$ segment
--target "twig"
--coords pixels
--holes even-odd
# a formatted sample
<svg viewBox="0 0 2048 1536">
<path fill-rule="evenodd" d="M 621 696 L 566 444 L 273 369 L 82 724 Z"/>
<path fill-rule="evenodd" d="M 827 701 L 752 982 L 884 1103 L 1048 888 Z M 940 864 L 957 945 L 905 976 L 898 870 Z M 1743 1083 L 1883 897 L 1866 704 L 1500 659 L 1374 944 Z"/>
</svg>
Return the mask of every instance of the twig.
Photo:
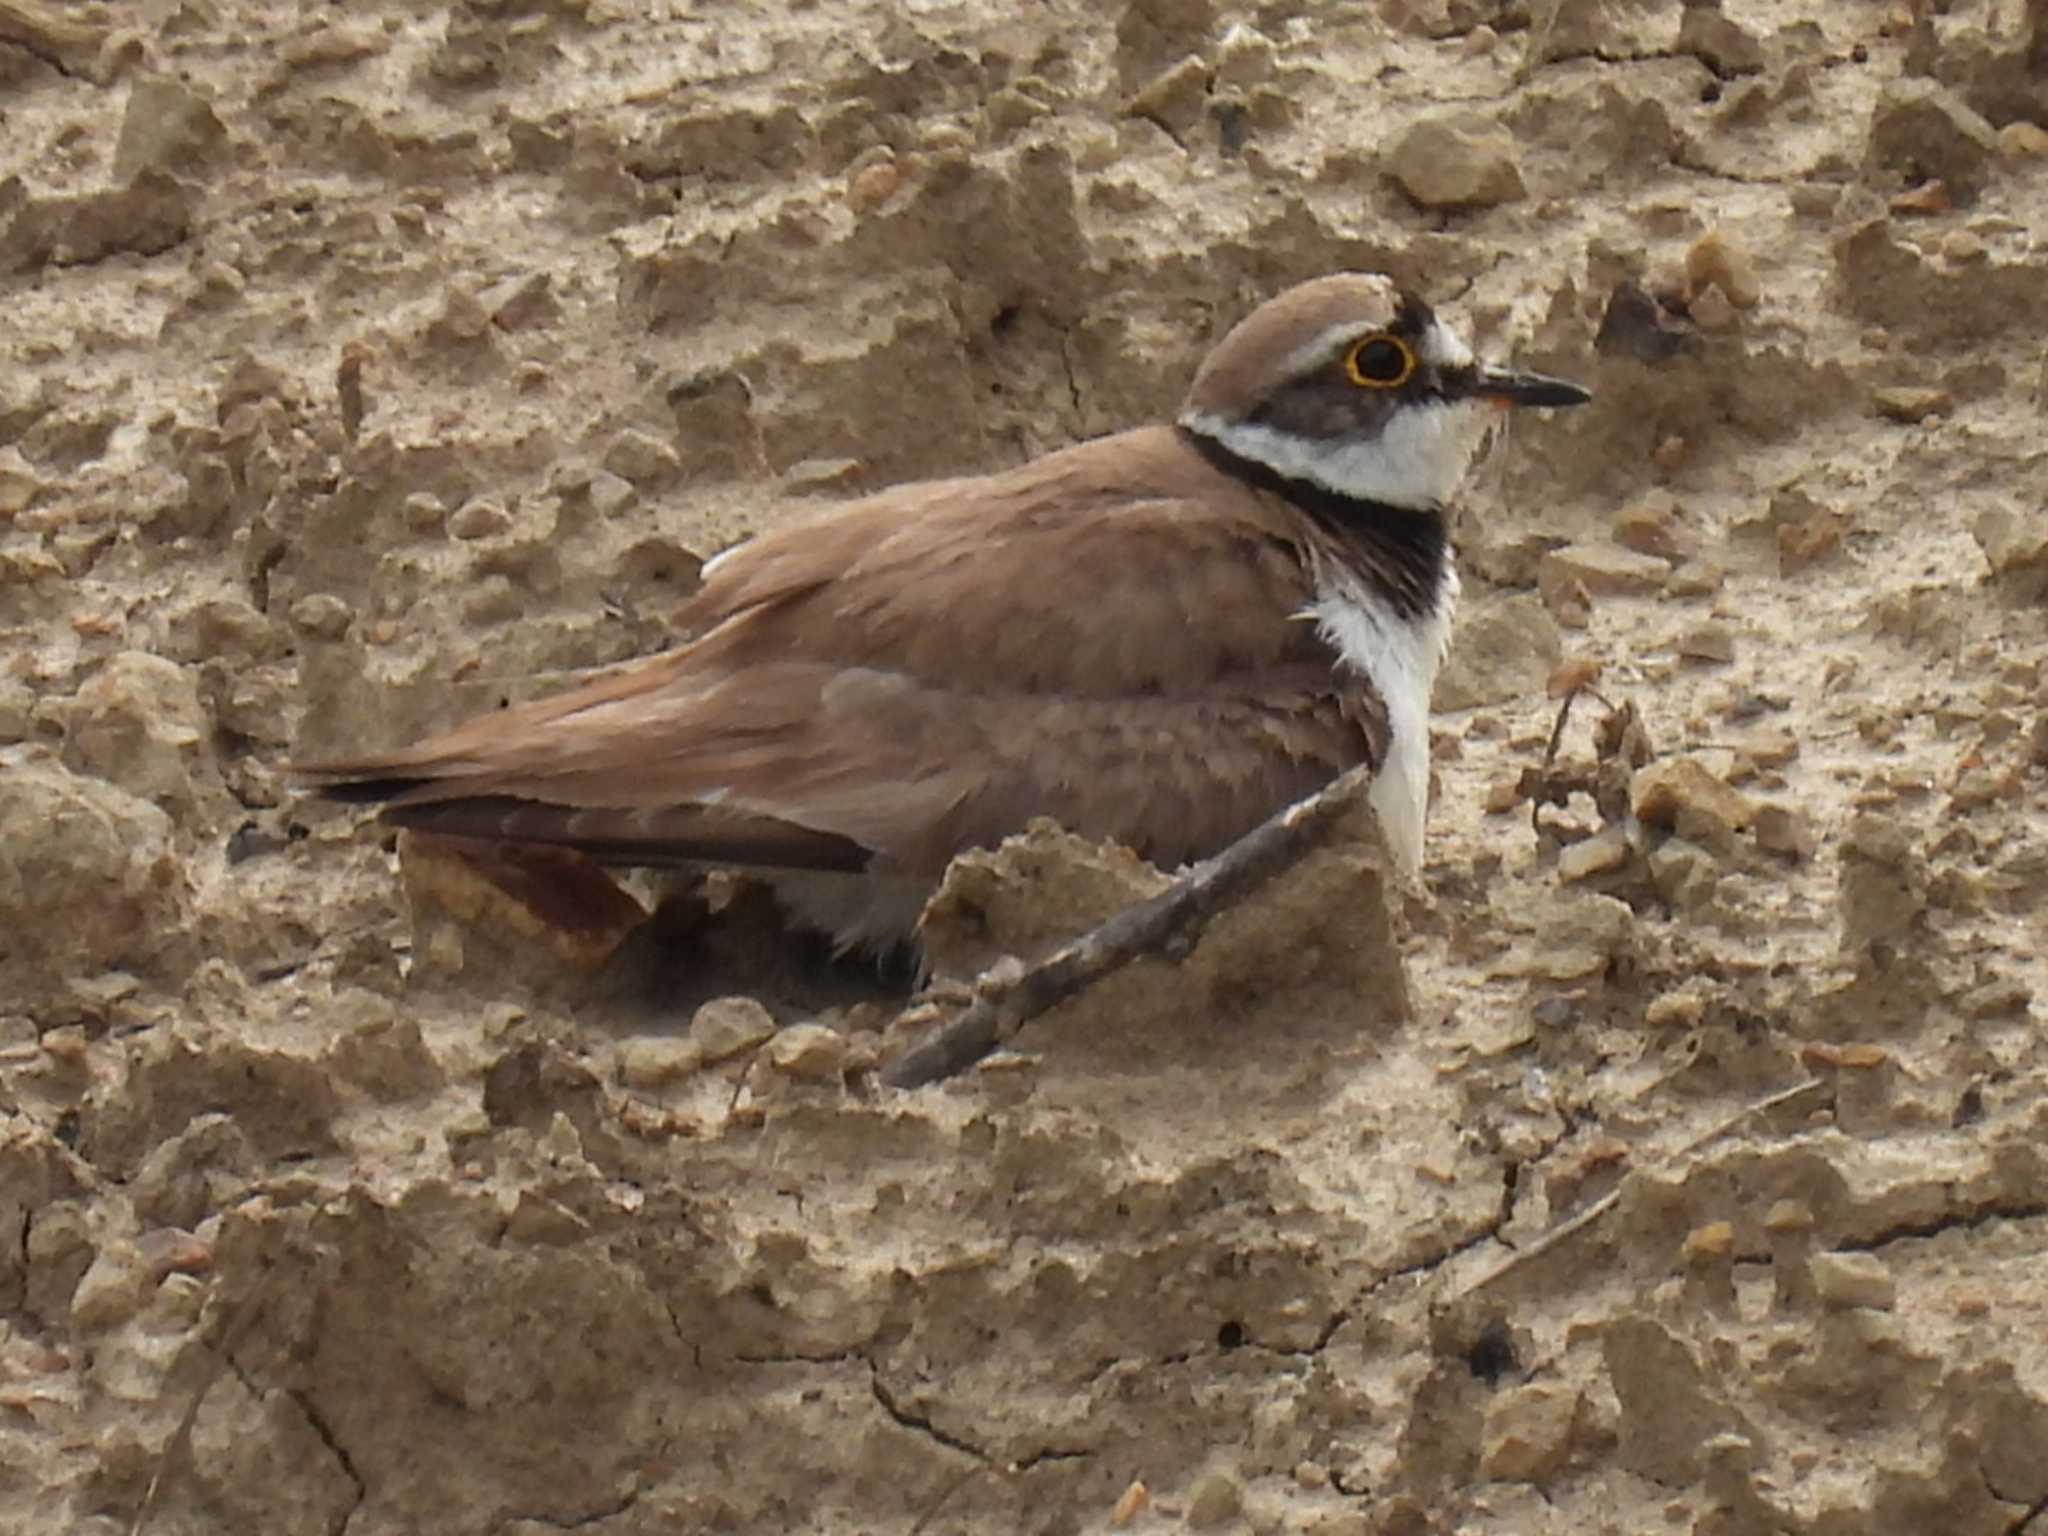
<svg viewBox="0 0 2048 1536">
<path fill-rule="evenodd" d="M 1216 855 L 1188 869 L 1157 895 L 1129 906 L 1043 960 L 1006 979 L 984 977 L 970 1006 L 884 1068 L 882 1082 L 897 1089 L 923 1086 L 962 1071 L 1012 1039 L 1027 1022 L 1144 955 L 1191 947 L 1211 919 L 1288 869 L 1325 840 L 1373 777 L 1374 767 L 1365 764 L 1349 771 L 1318 792 L 1278 813 Z"/>
<path fill-rule="evenodd" d="M 1593 1224 L 1618 1204 L 1622 1191 L 1619 1186 L 1523 1248 L 1516 1251 L 1466 1287 L 1459 1297 L 1472 1295 L 1547 1252 Z M 1824 1078 L 1811 1078 L 1754 1101 L 1657 1161 L 1666 1166 L 1695 1153 L 1736 1129 L 1745 1121 L 1827 1085 Z"/>
</svg>

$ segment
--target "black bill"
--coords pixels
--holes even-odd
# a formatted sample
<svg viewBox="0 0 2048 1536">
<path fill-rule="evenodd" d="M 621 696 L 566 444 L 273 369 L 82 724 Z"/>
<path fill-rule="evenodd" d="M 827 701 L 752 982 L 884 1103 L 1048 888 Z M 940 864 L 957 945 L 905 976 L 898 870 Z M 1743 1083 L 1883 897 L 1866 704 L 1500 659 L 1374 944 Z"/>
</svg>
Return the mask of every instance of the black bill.
<svg viewBox="0 0 2048 1536">
<path fill-rule="evenodd" d="M 1590 392 L 1577 384 L 1543 375 L 1481 366 L 1472 373 L 1467 391 L 1474 396 L 1516 406 L 1565 407 L 1587 403 L 1591 398 Z"/>
</svg>

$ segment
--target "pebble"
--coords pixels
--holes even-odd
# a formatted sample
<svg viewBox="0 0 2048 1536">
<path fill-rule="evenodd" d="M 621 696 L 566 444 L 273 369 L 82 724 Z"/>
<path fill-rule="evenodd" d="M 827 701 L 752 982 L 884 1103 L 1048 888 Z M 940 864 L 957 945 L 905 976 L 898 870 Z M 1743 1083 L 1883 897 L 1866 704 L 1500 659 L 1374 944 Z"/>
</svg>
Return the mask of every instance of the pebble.
<svg viewBox="0 0 2048 1536">
<path fill-rule="evenodd" d="M 1275 51 L 1273 43 L 1255 27 L 1241 20 L 1231 22 L 1217 45 L 1216 81 L 1219 86 L 1246 87 L 1264 83 L 1272 78 L 1275 66 Z"/>
<path fill-rule="evenodd" d="M 133 1316 L 142 1304 L 152 1281 L 139 1251 L 132 1245 L 115 1241 L 99 1249 L 71 1295 L 70 1326 L 81 1332 L 93 1332 L 118 1325 Z"/>
<path fill-rule="evenodd" d="M 214 1257 L 212 1245 L 199 1236 L 182 1228 L 163 1227 L 144 1232 L 137 1242 L 138 1255 L 150 1283 L 160 1283 L 165 1277 L 175 1274 L 196 1275 L 212 1270 Z"/>
<path fill-rule="evenodd" d="M 648 432 L 635 428 L 629 428 L 620 432 L 613 440 L 603 456 L 602 467 L 641 488 L 668 480 L 679 474 L 682 467 L 681 457 L 671 444 Z"/>
<path fill-rule="evenodd" d="M 1953 398 L 1949 391 L 1938 387 L 1893 386 L 1873 390 L 1872 400 L 1878 414 L 1886 419 L 1907 424 L 1915 424 L 1927 419 L 1945 416 L 1953 409 Z"/>
<path fill-rule="evenodd" d="M 691 1019 L 689 1037 L 700 1048 L 706 1063 L 715 1063 L 756 1047 L 776 1033 L 775 1023 L 765 1006 L 754 998 L 736 996 L 710 1000 L 699 1007 Z"/>
<path fill-rule="evenodd" d="M 848 204 L 857 213 L 867 213 L 887 202 L 902 185 L 903 173 L 893 158 L 884 158 L 858 166 L 849 175 L 846 193 Z"/>
<path fill-rule="evenodd" d="M 1665 560 L 1674 560 L 1681 554 L 1679 531 L 1679 510 L 1677 500 L 1667 492 L 1656 491 L 1627 504 L 1616 515 L 1613 527 L 1614 540 L 1624 548 Z"/>
<path fill-rule="evenodd" d="M 1619 868 L 1627 861 L 1628 845 L 1622 829 L 1618 826 L 1608 826 L 1594 836 L 1568 846 L 1559 853 L 1557 867 L 1560 880 L 1578 881 Z"/>
<path fill-rule="evenodd" d="M 1551 598 L 1552 589 L 1567 591 L 1573 583 L 1590 595 L 1651 595 L 1661 591 L 1672 567 L 1667 560 L 1616 544 L 1599 542 L 1570 545 L 1547 553 L 1538 565 L 1537 584 L 1554 612 L 1557 604 Z"/>
<path fill-rule="evenodd" d="M 1112 1508 L 1108 1523 L 1112 1529 L 1125 1529 L 1151 1504 L 1149 1490 L 1143 1481 L 1134 1479 L 1125 1489 Z"/>
<path fill-rule="evenodd" d="M 1425 208 L 1474 208 L 1494 206 L 1522 199 L 1526 191 L 1514 154 L 1514 140 L 1505 129 L 1481 117 L 1460 113 L 1427 117 L 1411 125 L 1397 139 L 1387 159 L 1389 173 L 1411 199 Z"/>
<path fill-rule="evenodd" d="M 1953 211 L 1955 203 L 1946 183 L 1938 178 L 1932 178 L 1891 197 L 1887 205 L 1890 212 L 1904 216 L 1935 216 Z"/>
<path fill-rule="evenodd" d="M 12 517 L 27 507 L 41 488 L 41 481 L 17 448 L 11 446 L 0 452 L 0 517 Z"/>
<path fill-rule="evenodd" d="M 168 77 L 146 76 L 136 79 L 129 89 L 112 166 L 112 180 L 125 184 L 147 169 L 169 171 L 186 178 L 196 177 L 227 140 L 227 130 L 205 97 L 186 84 Z"/>
<path fill-rule="evenodd" d="M 1688 287 L 1696 305 L 1699 295 L 1710 286 L 1719 290 L 1728 303 L 1741 310 L 1754 308 L 1761 300 L 1761 288 L 1752 264 L 1746 254 L 1718 231 L 1709 231 L 1694 242 L 1687 252 L 1685 266 Z"/>
<path fill-rule="evenodd" d="M 1998 135 L 1986 119 L 1949 88 L 1923 76 L 1902 76 L 1885 83 L 1872 118 L 1869 140 L 1871 157 L 1878 165 L 1944 181 L 1961 200 L 1968 200 L 1981 189 L 1999 145 Z"/>
<path fill-rule="evenodd" d="M 2027 120 L 2020 119 L 2006 124 L 1998 130 L 1996 138 L 1999 155 L 2009 159 L 2048 157 L 2048 128 Z"/>
<path fill-rule="evenodd" d="M 79 689 L 66 718 L 63 756 L 68 767 L 99 776 L 142 798 L 168 803 L 188 802 L 194 792 L 193 773 L 204 757 L 211 725 L 191 674 L 168 659 L 148 652 L 128 651 L 111 656 Z"/>
<path fill-rule="evenodd" d="M 1753 824 L 1757 812 L 1749 799 L 1730 787 L 1695 758 L 1675 756 L 1655 760 L 1636 772 L 1631 781 L 1631 805 L 1634 816 L 1644 824 L 1672 830 L 1680 837 L 1721 849 L 1731 846 L 1734 833 Z"/>
<path fill-rule="evenodd" d="M 1762 850 L 1788 856 L 1798 862 L 1811 858 L 1817 847 L 1818 839 L 1809 819 L 1798 811 L 1777 804 L 1765 804 L 1758 807 L 1753 837 Z"/>
<path fill-rule="evenodd" d="M 1243 1508 L 1243 1490 L 1237 1479 L 1224 1472 L 1212 1472 L 1201 1479 L 1196 1485 L 1188 1503 L 1185 1523 L 1192 1529 L 1207 1529 L 1219 1526 L 1235 1518 Z"/>
<path fill-rule="evenodd" d="M 553 295 L 551 277 L 546 271 L 536 271 L 520 276 L 509 278 L 486 289 L 480 297 L 480 302 L 498 327 L 509 333 L 543 326 L 560 317 L 560 307 Z"/>
<path fill-rule="evenodd" d="M 446 518 L 446 527 L 449 535 L 462 540 L 474 540 L 497 535 L 509 530 L 512 520 L 510 514 L 492 499 L 477 497 L 465 502 Z"/>
<path fill-rule="evenodd" d="M 1896 1303 L 1896 1281 L 1886 1264 L 1874 1254 L 1828 1252 L 1813 1255 L 1808 1262 L 1808 1272 L 1814 1293 L 1829 1310 L 1867 1309 L 1891 1311 Z"/>
<path fill-rule="evenodd" d="M 1715 6 L 1690 4 L 1682 10 L 1676 52 L 1695 56 L 1722 80 L 1760 73 L 1765 65 L 1761 42 Z"/>
<path fill-rule="evenodd" d="M 1680 655 L 1693 660 L 1718 663 L 1731 663 L 1735 655 L 1735 644 L 1732 632 L 1727 624 L 1717 621 L 1706 621 L 1690 629 L 1679 637 L 1676 648 Z"/>
<path fill-rule="evenodd" d="M 350 604 L 335 595 L 326 593 L 308 593 L 292 602 L 289 612 L 290 621 L 298 629 L 317 638 L 333 641 L 342 639 L 353 625 L 356 615 Z"/>
<path fill-rule="evenodd" d="M 847 1060 L 846 1040 L 834 1029 L 816 1023 L 798 1023 L 777 1031 L 767 1044 L 764 1055 L 768 1067 L 788 1078 L 815 1083 L 839 1081 L 843 1075 Z"/>
<path fill-rule="evenodd" d="M 1681 911 L 1693 911 L 1710 899 L 1718 872 L 1716 860 L 1706 849 L 1681 837 L 1671 837 L 1651 851 L 1647 861 L 1652 882 L 1667 902 Z"/>
<path fill-rule="evenodd" d="M 620 1079 L 627 1087 L 644 1091 L 655 1090 L 695 1073 L 704 1066 L 705 1050 L 696 1040 L 669 1036 L 650 1036 L 626 1040 L 619 1046 L 617 1059 Z"/>
<path fill-rule="evenodd" d="M 430 492 L 420 491 L 408 494 L 401 503 L 401 513 L 408 527 L 417 532 L 429 532 L 442 526 L 447 516 L 447 508 L 440 498 Z"/>
<path fill-rule="evenodd" d="M 1531 1383 L 1503 1390 L 1488 1402 L 1480 1437 L 1480 1472 L 1493 1481 L 1543 1483 L 1560 1471 L 1567 1457 L 1580 1402 L 1579 1391 L 1561 1384 Z"/>
<path fill-rule="evenodd" d="M 1127 115 L 1155 123 L 1178 141 L 1184 141 L 1200 122 L 1206 109 L 1211 76 L 1208 64 L 1198 55 L 1190 53 L 1154 77 L 1131 98 L 1126 108 Z"/>
<path fill-rule="evenodd" d="M 636 492 L 632 482 L 608 469 L 600 468 L 592 474 L 587 486 L 587 493 L 591 508 L 603 517 L 610 518 L 625 510 L 634 500 Z"/>
</svg>

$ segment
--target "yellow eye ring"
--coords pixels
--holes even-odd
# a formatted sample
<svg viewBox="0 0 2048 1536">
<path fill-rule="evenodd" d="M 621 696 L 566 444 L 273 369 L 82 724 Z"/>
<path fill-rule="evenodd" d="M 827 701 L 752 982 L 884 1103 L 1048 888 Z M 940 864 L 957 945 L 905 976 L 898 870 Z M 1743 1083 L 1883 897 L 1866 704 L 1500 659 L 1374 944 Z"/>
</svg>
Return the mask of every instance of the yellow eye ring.
<svg viewBox="0 0 2048 1536">
<path fill-rule="evenodd" d="M 1388 333 L 1375 333 L 1359 340 L 1345 353 L 1344 364 L 1347 376 L 1353 384 L 1370 389 L 1396 389 L 1410 380 L 1418 365 L 1416 354 L 1406 342 Z"/>
</svg>

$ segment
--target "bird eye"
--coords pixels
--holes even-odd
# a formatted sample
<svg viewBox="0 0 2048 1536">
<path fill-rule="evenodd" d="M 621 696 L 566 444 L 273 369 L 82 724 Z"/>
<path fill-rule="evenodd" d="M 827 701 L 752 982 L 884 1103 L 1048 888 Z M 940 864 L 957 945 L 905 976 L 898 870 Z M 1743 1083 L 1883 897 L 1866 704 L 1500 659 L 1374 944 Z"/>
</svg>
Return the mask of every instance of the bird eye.
<svg viewBox="0 0 2048 1536">
<path fill-rule="evenodd" d="M 1395 388 L 1407 382 L 1417 367 L 1417 357 L 1408 345 L 1397 337 L 1382 333 L 1369 336 L 1356 343 L 1345 356 L 1345 368 L 1352 383 L 1365 387 L 1379 389 Z"/>
</svg>

